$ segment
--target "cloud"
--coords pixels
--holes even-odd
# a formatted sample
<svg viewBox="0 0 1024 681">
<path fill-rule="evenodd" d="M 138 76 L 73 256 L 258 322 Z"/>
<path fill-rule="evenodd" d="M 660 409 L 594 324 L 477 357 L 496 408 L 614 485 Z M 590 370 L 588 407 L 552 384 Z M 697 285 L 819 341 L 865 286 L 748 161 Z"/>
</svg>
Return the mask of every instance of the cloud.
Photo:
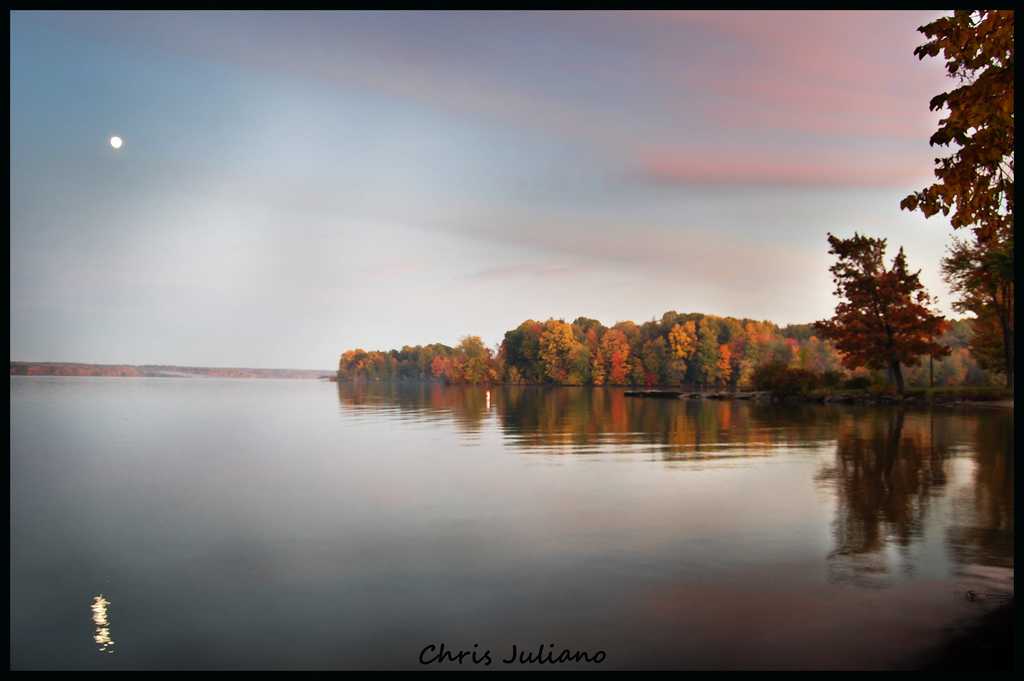
<svg viewBox="0 0 1024 681">
<path fill-rule="evenodd" d="M 949 84 L 939 60 L 918 61 L 911 52 L 924 39 L 915 29 L 939 12 L 707 12 L 555 14 L 512 13 L 498 21 L 486 15 L 455 12 L 443 17 L 414 13 L 393 18 L 357 13 L 312 17 L 301 14 L 239 16 L 214 12 L 198 20 L 190 14 L 54 14 L 45 20 L 99 40 L 136 41 L 141 49 L 233 66 L 254 74 L 315 83 L 345 94 L 372 93 L 509 128 L 533 131 L 601 150 L 612 159 L 631 156 L 635 142 L 676 141 L 682 134 L 720 140 L 738 132 L 768 136 L 781 132 L 814 134 L 824 146 L 841 134 L 924 141 L 936 120 L 927 107 L 929 98 Z"/>
<path fill-rule="evenodd" d="M 898 187 L 911 186 L 928 180 L 931 166 L 927 159 L 907 153 L 842 153 L 824 150 L 715 149 L 700 148 L 696 149 L 666 150 L 645 153 L 636 161 L 635 174 L 643 181 L 658 185 L 770 185 L 800 187 Z"/>
<path fill-rule="evenodd" d="M 493 281 L 526 278 L 542 278 L 565 276 L 579 274 L 582 268 L 557 265 L 547 265 L 522 263 L 517 264 L 487 268 L 468 275 L 467 278 L 480 280 Z"/>
<path fill-rule="evenodd" d="M 823 136 L 854 135 L 918 140 L 928 136 L 934 127 L 938 116 L 928 111 L 928 100 L 950 84 L 939 60 L 919 61 L 912 52 L 925 38 L 915 28 L 939 16 L 940 12 L 857 12 L 698 12 L 672 16 L 681 25 L 713 32 L 735 56 L 717 61 L 718 68 L 696 71 L 687 81 L 701 92 L 705 120 L 711 125 L 742 130 L 797 131 Z"/>
</svg>

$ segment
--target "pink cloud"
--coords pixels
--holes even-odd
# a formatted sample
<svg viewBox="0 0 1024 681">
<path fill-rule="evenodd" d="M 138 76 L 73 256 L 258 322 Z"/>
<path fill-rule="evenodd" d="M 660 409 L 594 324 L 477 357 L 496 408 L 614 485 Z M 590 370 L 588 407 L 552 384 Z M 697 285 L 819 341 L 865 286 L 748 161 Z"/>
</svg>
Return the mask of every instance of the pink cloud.
<svg viewBox="0 0 1024 681">
<path fill-rule="evenodd" d="M 927 139 L 937 126 L 939 114 L 927 110 L 927 97 L 913 98 L 880 92 L 868 92 L 827 84 L 815 84 L 789 79 L 778 80 L 744 75 L 730 81 L 711 83 L 707 88 L 718 96 L 703 103 L 704 116 L 722 127 L 770 131 L 779 130 L 814 133 L 821 135 L 853 135 L 921 140 Z"/>
<path fill-rule="evenodd" d="M 677 80 L 691 91 L 702 93 L 696 102 L 709 126 L 724 128 L 799 131 L 823 135 L 853 135 L 913 139 L 926 138 L 934 129 L 938 116 L 928 111 L 928 99 L 950 85 L 939 60 L 919 61 L 912 52 L 925 38 L 915 28 L 938 16 L 940 12 L 694 12 L 670 13 L 667 18 L 681 27 L 700 30 L 715 37 L 719 57 L 713 69 L 684 70 Z"/>
<path fill-rule="evenodd" d="M 684 12 L 548 14 L 528 31 L 522 26 L 488 25 L 488 31 L 509 30 L 525 39 L 565 40 L 566 54 L 592 43 L 622 55 L 621 69 L 587 61 L 591 54 L 582 52 L 574 59 L 553 59 L 545 76 L 561 73 L 565 90 L 539 86 L 544 79 L 526 69 L 498 68 L 459 58 L 486 44 L 487 34 L 467 34 L 465 50 L 454 55 L 429 40 L 406 40 L 401 33 L 347 34 L 344 45 L 360 49 L 338 50 L 329 41 L 299 40 L 301 24 L 284 23 L 293 32 L 276 33 L 252 18 L 249 30 L 223 31 L 220 20 L 193 24 L 186 17 L 122 16 L 126 35 L 145 36 L 147 46 L 298 81 L 305 79 L 346 93 L 363 90 L 506 126 L 540 132 L 590 151 L 610 169 L 628 167 L 639 157 L 640 173 L 661 182 L 744 182 L 865 186 L 901 184 L 931 178 L 927 140 L 938 118 L 926 108 L 930 97 L 950 85 L 939 60 L 919 61 L 911 52 L 925 38 L 915 30 L 940 12 Z M 741 134 L 778 149 L 774 152 L 664 150 L 652 155 L 643 149 L 694 139 L 730 143 Z M 924 155 L 890 153 L 852 157 L 836 148 L 851 141 L 919 143 Z M 604 78 L 605 97 L 573 96 L 575 83 Z M 797 156 L 790 143 L 794 132 L 812 138 L 816 152 Z M 90 28 L 100 37 L 110 31 L 106 18 L 94 16 Z M 189 41 L 180 40 L 179 21 L 188 31 Z"/>
<path fill-rule="evenodd" d="M 876 187 L 913 185 L 930 178 L 930 165 L 919 156 L 903 153 L 855 154 L 820 151 L 804 154 L 755 150 L 698 149 L 694 150 L 660 151 L 642 155 L 637 164 L 639 176 L 655 183 L 666 184 L 765 184 L 789 186 L 843 186 Z"/>
</svg>

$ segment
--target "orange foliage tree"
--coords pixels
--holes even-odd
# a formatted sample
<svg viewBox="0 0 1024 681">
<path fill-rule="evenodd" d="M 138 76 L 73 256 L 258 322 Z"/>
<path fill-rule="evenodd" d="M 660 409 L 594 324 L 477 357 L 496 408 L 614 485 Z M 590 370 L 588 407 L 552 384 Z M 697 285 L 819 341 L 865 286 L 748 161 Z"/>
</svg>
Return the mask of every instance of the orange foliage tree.
<svg viewBox="0 0 1024 681">
<path fill-rule="evenodd" d="M 1012 10 L 958 10 L 917 29 L 929 39 L 913 52 L 921 59 L 942 55 L 948 74 L 959 86 L 931 98 L 929 109 L 946 111 L 929 144 L 953 150 L 948 157 L 935 159 L 935 183 L 902 199 L 901 208 L 920 211 L 927 217 L 940 213 L 948 216 L 954 229 L 970 227 L 973 233 L 971 240 L 955 240 L 948 257 L 943 260 L 943 273 L 959 298 L 954 309 L 977 315 L 976 342 L 972 343 L 973 352 L 994 370 L 1003 370 L 1008 388 L 1014 386 L 1014 249 L 1013 218 L 1014 196 L 1014 34 L 1015 16 Z M 998 326 L 999 335 L 990 333 Z"/>
<path fill-rule="evenodd" d="M 873 369 L 888 369 L 900 394 L 905 390 L 901 365 L 916 366 L 923 355 L 941 357 L 949 352 L 948 348 L 933 341 L 945 329 L 944 319 L 930 310 L 932 299 L 919 281 L 919 272 L 909 272 L 902 247 L 887 270 L 884 263 L 886 241 L 856 234 L 850 239 L 841 239 L 829 233 L 830 253 L 838 257 L 831 269 L 836 287 L 835 293 L 840 300 L 831 319 L 816 322 L 815 326 L 823 336 L 834 341 L 842 356 L 844 365 L 851 369 L 863 366 Z"/>
<path fill-rule="evenodd" d="M 729 384 L 732 373 L 732 367 L 731 360 L 732 352 L 729 344 L 721 344 L 719 348 L 718 378 L 724 386 Z"/>
<path fill-rule="evenodd" d="M 600 351 L 608 360 L 607 383 L 614 385 L 621 385 L 629 383 L 630 357 L 629 344 L 624 332 L 616 327 L 607 331 L 601 341 Z"/>
</svg>

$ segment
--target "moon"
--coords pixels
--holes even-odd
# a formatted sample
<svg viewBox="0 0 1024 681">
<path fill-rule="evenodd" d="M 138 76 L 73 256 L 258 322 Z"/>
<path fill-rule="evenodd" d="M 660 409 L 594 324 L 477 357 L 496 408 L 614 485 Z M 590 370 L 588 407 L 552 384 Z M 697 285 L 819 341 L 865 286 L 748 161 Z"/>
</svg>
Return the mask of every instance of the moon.
<svg viewBox="0 0 1024 681">
<path fill-rule="evenodd" d="M 109 141 L 112 148 L 116 150 L 121 148 L 123 141 L 121 137 L 117 136 L 112 136 Z"/>
</svg>

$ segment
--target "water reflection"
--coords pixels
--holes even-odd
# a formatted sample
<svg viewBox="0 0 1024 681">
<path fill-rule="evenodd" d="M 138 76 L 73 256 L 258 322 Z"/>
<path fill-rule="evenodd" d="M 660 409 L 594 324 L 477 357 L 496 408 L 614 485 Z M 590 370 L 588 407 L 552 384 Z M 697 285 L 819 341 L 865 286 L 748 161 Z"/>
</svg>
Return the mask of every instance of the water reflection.
<svg viewBox="0 0 1024 681">
<path fill-rule="evenodd" d="M 609 450 L 658 453 L 667 460 L 767 453 L 781 445 L 806 447 L 831 438 L 835 427 L 836 413 L 806 405 L 782 406 L 751 402 L 650 400 L 625 397 L 623 389 L 555 388 L 505 386 L 489 390 L 471 387 L 449 387 L 433 384 L 338 384 L 338 398 L 348 414 L 367 412 L 372 418 L 391 410 L 401 420 L 424 422 L 447 419 L 462 433 L 471 438 L 480 432 L 489 419 L 495 419 L 507 444 L 531 451 L 582 454 Z"/>
<path fill-rule="evenodd" d="M 906 412 L 896 408 L 842 414 L 838 422 L 834 462 L 822 469 L 816 479 L 835 493 L 836 511 L 833 529 L 835 547 L 828 560 L 832 579 L 870 586 L 885 586 L 895 570 L 911 574 L 918 563 L 909 554 L 914 545 L 927 545 L 929 532 L 944 533 L 945 546 L 959 575 L 981 578 L 989 589 L 1009 589 L 1013 550 L 1013 498 L 1012 413 L 1004 411 L 982 413 Z"/>
<path fill-rule="evenodd" d="M 837 508 L 833 528 L 835 547 L 829 558 L 833 578 L 872 585 L 874 580 L 888 575 L 890 560 L 898 560 L 908 571 L 914 564 L 906 559 L 906 551 L 913 541 L 922 536 L 931 500 L 940 494 L 947 483 L 948 439 L 936 438 L 934 418 L 931 414 L 907 415 L 901 408 L 882 411 L 841 415 L 837 425 L 834 463 L 822 469 L 816 479 L 834 491 Z M 894 549 L 895 557 L 885 550 L 888 545 Z"/>
<path fill-rule="evenodd" d="M 1014 548 L 1013 469 L 1014 459 L 1013 454 L 1014 426 L 1011 413 L 1002 413 L 984 421 L 975 421 L 970 424 L 972 438 L 977 444 L 972 458 L 971 477 L 957 489 L 954 501 L 953 521 L 947 529 L 947 540 L 960 565 L 979 565 L 1012 568 Z"/>
<path fill-rule="evenodd" d="M 110 602 L 101 594 L 94 597 L 91 607 L 92 615 L 92 620 L 95 627 L 94 640 L 97 645 L 100 652 L 113 653 L 114 642 L 110 636 L 108 609 Z"/>
<path fill-rule="evenodd" d="M 829 581 L 884 588 L 898 575 L 909 576 L 929 559 L 917 560 L 912 551 L 947 551 L 959 574 L 1007 582 L 1013 554 L 1013 426 L 1011 410 L 906 410 L 894 407 L 784 406 L 752 402 L 652 400 L 628 398 L 618 389 L 556 388 L 508 386 L 491 389 L 434 385 L 338 385 L 338 398 L 345 413 L 393 411 L 398 419 L 417 421 L 448 420 L 465 436 L 476 437 L 489 423 L 500 432 L 504 444 L 525 453 L 590 455 L 597 454 L 648 453 L 663 461 L 704 460 L 710 458 L 772 456 L 784 451 L 808 451 L 821 457 L 813 482 L 834 504 L 827 566 Z"/>
<path fill-rule="evenodd" d="M 901 668 L 943 641 L 946 627 L 973 624 L 1013 582 L 1013 412 L 963 408 L 927 411 L 837 406 L 639 400 L 615 390 L 492 387 L 488 390 L 429 386 L 334 386 L 316 382 L 73 379 L 19 377 L 12 402 L 11 647 L 13 668 L 414 668 L 422 646 L 434 641 L 467 650 L 477 643 L 506 655 L 512 643 L 609 650 L 608 668 Z M 112 599 L 118 598 L 119 646 L 112 645 Z M 97 595 L 97 584 L 117 583 L 117 593 Z M 83 622 L 84 596 L 94 606 L 92 622 Z M 201 623 L 184 603 L 202 603 Z"/>
</svg>

